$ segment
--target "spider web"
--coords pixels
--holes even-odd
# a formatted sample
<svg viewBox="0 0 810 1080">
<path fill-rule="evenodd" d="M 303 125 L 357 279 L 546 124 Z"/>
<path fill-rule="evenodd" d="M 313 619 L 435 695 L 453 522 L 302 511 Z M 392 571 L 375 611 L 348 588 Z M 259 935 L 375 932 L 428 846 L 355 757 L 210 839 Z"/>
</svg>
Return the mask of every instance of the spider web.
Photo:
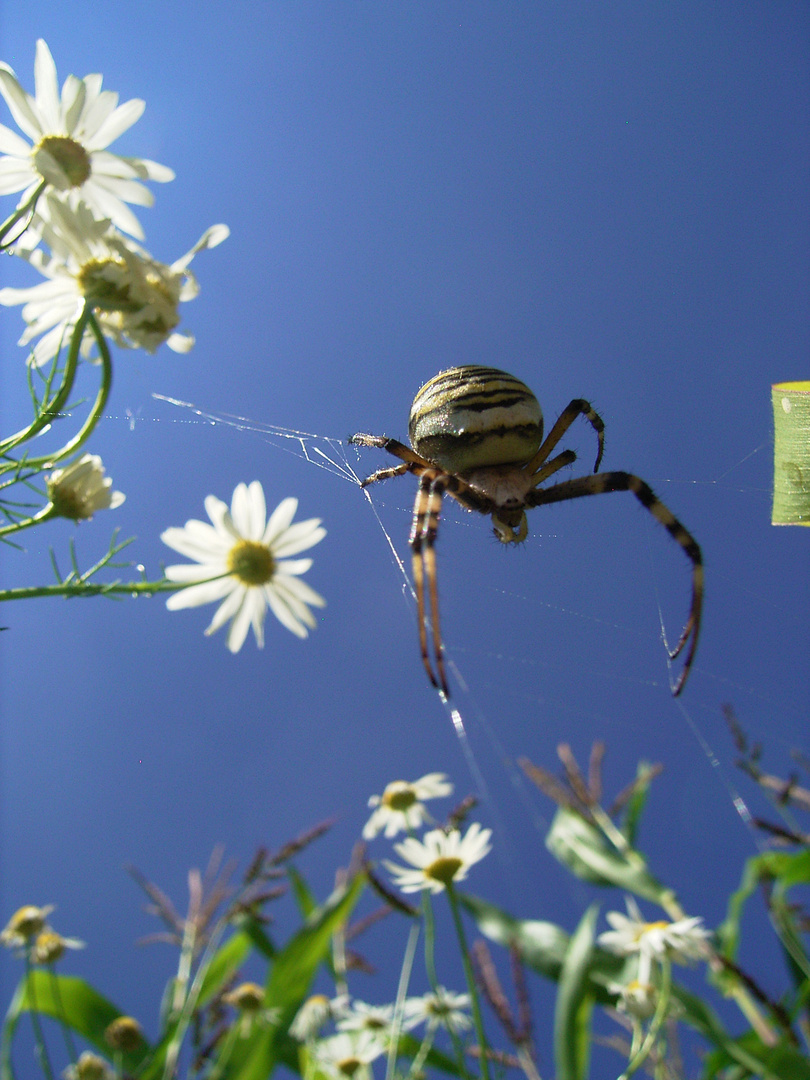
<svg viewBox="0 0 810 1080">
<path fill-rule="evenodd" d="M 537 832 L 542 835 L 548 827 L 548 820 L 537 808 L 534 792 L 504 746 L 485 709 L 480 706 L 468 681 L 458 654 L 448 648 L 446 662 L 455 682 L 454 697 L 449 701 L 437 690 L 438 701 L 451 723 L 479 797 L 486 803 L 502 837 L 508 834 L 469 736 L 467 717 L 483 734 L 487 747 L 487 757 L 496 760 Z M 153 398 L 191 413 L 194 419 L 186 422 L 228 427 L 260 439 L 280 451 L 295 456 L 339 479 L 359 488 L 369 468 L 359 471 L 355 467 L 361 459 L 359 450 L 349 445 L 346 439 L 272 424 L 235 414 L 210 412 L 192 403 L 154 392 Z M 752 823 L 753 816 L 746 802 L 692 711 L 680 697 L 673 702 L 755 844 L 762 848 L 761 836 Z M 361 488 L 389 552 L 404 597 L 415 621 L 416 596 L 406 565 L 380 512 L 376 488 Z M 614 620 L 603 619 L 588 612 L 545 601 L 538 602 L 564 616 L 603 627 L 606 631 L 630 629 Z M 763 442 L 726 467 L 714 479 L 688 482 L 693 485 L 715 487 L 724 485 L 730 476 L 767 447 Z M 662 601 L 653 575 L 660 638 L 666 650 L 670 647 Z M 140 418 L 140 408 L 135 415 L 128 408 L 125 418 L 132 429 Z M 651 538 L 648 533 L 646 546 L 650 567 L 655 563 Z M 452 525 L 458 528 L 467 521 L 443 519 L 443 530 Z M 506 600 L 529 600 L 525 595 L 503 593 Z M 671 689 L 674 684 L 673 663 L 667 659 Z M 736 490 L 762 493 L 759 489 L 742 486 Z M 415 670 L 418 656 L 414 639 L 413 648 Z"/>
</svg>

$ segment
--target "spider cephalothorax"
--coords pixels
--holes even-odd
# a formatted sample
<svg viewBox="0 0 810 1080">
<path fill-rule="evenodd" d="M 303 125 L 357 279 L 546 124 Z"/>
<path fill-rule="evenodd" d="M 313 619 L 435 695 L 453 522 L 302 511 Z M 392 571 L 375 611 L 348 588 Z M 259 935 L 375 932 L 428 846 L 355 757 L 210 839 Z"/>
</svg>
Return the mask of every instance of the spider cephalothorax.
<svg viewBox="0 0 810 1080">
<path fill-rule="evenodd" d="M 469 365 L 441 372 L 419 389 L 410 411 L 409 428 L 411 447 L 385 437 L 357 434 L 350 440 L 357 445 L 383 448 L 401 460 L 401 465 L 375 471 L 362 485 L 411 472 L 420 479 L 410 536 L 418 614 L 420 649 L 430 681 L 448 695 L 439 624 L 435 550 L 442 496 L 445 492 L 466 508 L 491 515 L 496 536 L 504 543 L 521 543 L 527 535 L 526 509 L 545 504 L 614 491 L 630 491 L 683 548 L 693 565 L 691 606 L 688 619 L 671 658 L 677 657 L 688 644 L 684 666 L 672 689 L 675 695 L 681 692 L 693 660 L 699 628 L 703 589 L 702 557 L 696 541 L 640 478 L 627 472 L 597 473 L 603 452 L 604 424 L 586 400 L 572 399 L 544 440 L 542 412 L 535 396 L 522 381 L 498 369 Z M 593 474 L 541 488 L 544 481 L 577 458 L 570 449 L 549 457 L 573 421 L 581 414 L 596 431 L 598 447 Z M 428 588 L 436 670 L 434 675 L 429 653 L 425 581 Z"/>
</svg>

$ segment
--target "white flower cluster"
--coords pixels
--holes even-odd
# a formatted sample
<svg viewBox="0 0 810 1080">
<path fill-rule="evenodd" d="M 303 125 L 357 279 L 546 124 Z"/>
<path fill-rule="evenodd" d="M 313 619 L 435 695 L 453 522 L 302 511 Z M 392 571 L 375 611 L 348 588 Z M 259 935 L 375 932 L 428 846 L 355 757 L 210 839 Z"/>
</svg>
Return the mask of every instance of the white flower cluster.
<svg viewBox="0 0 810 1080">
<path fill-rule="evenodd" d="M 396 1032 L 412 1032 L 421 1025 L 425 1025 L 425 1038 L 429 1046 L 437 1030 L 443 1028 L 456 1036 L 472 1027 L 470 1015 L 471 1000 L 469 994 L 459 994 L 438 986 L 435 991 L 416 997 L 408 997 L 401 1004 L 401 1014 L 397 1019 L 394 1004 L 373 1005 L 341 995 L 330 1000 L 324 995 L 316 994 L 305 1001 L 290 1027 L 290 1035 L 307 1045 L 314 1060 L 321 1071 L 334 1080 L 353 1077 L 360 1069 L 363 1073 L 373 1061 L 388 1052 Z M 332 1022 L 338 1030 L 333 1034 L 323 1034 L 323 1028 Z"/>
<path fill-rule="evenodd" d="M 197 251 L 219 245 L 230 232 L 224 224 L 210 227 L 188 253 L 168 266 L 157 261 L 131 237 L 143 239 L 143 228 L 127 204 L 150 206 L 154 197 L 141 181 L 167 182 L 175 177 L 171 169 L 146 159 L 124 157 L 111 153 L 107 147 L 141 117 L 145 102 L 135 99 L 118 105 L 118 94 L 102 89 L 102 75 L 67 76 L 60 94 L 55 64 L 45 41 L 37 41 L 34 97 L 24 90 L 11 68 L 0 62 L 0 90 L 19 129 L 31 142 L 0 124 L 0 195 L 21 192 L 12 251 L 30 263 L 47 280 L 28 288 L 0 289 L 0 305 L 24 305 L 22 314 L 27 327 L 19 342 L 26 347 L 37 338 L 28 362 L 38 367 L 53 361 L 69 338 L 86 304 L 93 310 L 102 332 L 123 347 L 154 351 L 164 342 L 175 351 L 186 352 L 193 344 L 193 337 L 177 333 L 179 303 L 194 298 L 199 288 L 188 267 Z M 88 329 L 82 342 L 82 353 L 89 358 L 94 340 Z"/>
</svg>

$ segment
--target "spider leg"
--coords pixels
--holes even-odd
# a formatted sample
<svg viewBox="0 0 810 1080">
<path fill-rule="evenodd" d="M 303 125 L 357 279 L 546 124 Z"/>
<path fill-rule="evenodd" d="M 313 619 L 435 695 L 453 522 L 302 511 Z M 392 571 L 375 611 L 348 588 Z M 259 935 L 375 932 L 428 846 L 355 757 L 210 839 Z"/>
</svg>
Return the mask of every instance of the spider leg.
<svg viewBox="0 0 810 1080">
<path fill-rule="evenodd" d="M 376 436 L 362 433 L 358 433 L 351 436 L 347 442 L 353 445 L 383 449 L 397 457 L 406 463 L 421 466 L 425 468 L 432 468 L 431 463 L 418 455 L 409 447 L 395 439 L 382 436 Z"/>
<path fill-rule="evenodd" d="M 575 399 L 570 402 L 551 429 L 546 438 L 534 457 L 524 468 L 530 473 L 537 472 L 549 456 L 551 452 L 575 420 L 580 414 L 586 418 L 597 433 L 598 449 L 593 471 L 597 472 L 603 455 L 604 445 L 604 423 L 599 415 L 594 411 L 589 402 L 583 399 Z"/>
<path fill-rule="evenodd" d="M 562 452 L 554 458 L 547 462 L 532 475 L 532 484 L 536 487 L 545 481 L 548 477 L 561 469 L 576 460 L 576 455 L 573 451 L 568 450 Z"/>
<path fill-rule="evenodd" d="M 376 481 L 403 475 L 409 471 L 410 467 L 408 463 L 404 463 L 398 466 L 379 469 L 361 482 L 360 486 L 365 487 Z"/>
<path fill-rule="evenodd" d="M 409 542 L 412 550 L 413 575 L 417 601 L 417 612 L 420 650 L 424 666 L 431 683 L 449 697 L 440 631 L 436 563 L 434 543 L 437 535 L 444 484 L 444 476 L 432 470 L 421 475 L 415 502 L 412 526 Z M 425 599 L 425 585 L 426 581 L 429 595 L 430 619 L 432 630 L 437 677 L 434 673 L 429 653 L 427 628 L 428 624 Z"/>
<path fill-rule="evenodd" d="M 526 496 L 526 505 L 532 507 L 587 496 L 619 491 L 630 491 L 682 548 L 692 563 L 692 593 L 688 618 L 676 646 L 669 654 L 673 660 L 686 649 L 682 670 L 673 687 L 673 695 L 678 696 L 682 690 L 692 665 L 699 635 L 703 598 L 703 565 L 700 547 L 692 536 L 671 512 L 657 497 L 647 483 L 635 475 L 624 472 L 610 472 L 576 479 L 561 483 L 546 489 L 534 489 Z"/>
</svg>

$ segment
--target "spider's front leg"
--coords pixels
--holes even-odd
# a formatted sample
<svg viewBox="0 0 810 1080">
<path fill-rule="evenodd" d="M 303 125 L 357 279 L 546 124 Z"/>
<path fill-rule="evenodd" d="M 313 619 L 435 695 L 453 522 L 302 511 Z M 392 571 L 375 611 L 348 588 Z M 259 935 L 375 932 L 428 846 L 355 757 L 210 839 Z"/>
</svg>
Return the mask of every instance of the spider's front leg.
<svg viewBox="0 0 810 1080">
<path fill-rule="evenodd" d="M 395 439 L 362 433 L 356 433 L 348 439 L 349 444 L 353 445 L 383 449 L 402 460 L 403 465 L 378 470 L 363 481 L 360 486 L 364 487 L 376 481 L 402 475 L 410 471 L 417 471 L 412 467 L 430 468 L 430 463 L 415 453 L 412 449 Z"/>
</svg>

